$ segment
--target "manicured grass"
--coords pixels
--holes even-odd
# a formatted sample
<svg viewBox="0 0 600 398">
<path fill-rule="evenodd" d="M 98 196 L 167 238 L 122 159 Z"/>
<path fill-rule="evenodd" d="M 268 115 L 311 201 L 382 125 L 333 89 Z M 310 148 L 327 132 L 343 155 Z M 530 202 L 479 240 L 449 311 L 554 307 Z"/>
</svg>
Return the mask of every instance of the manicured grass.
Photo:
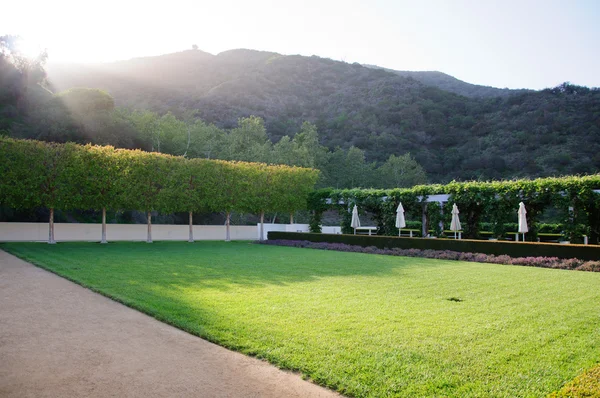
<svg viewBox="0 0 600 398">
<path fill-rule="evenodd" d="M 241 242 L 158 242 L 154 243 L 115 243 L 107 245 L 80 243 L 51 245 L 35 243 L 10 243 L 0 247 L 30 261 L 190 332 L 239 351 L 266 359 L 281 367 L 299 371 L 319 383 L 353 396 L 446 397 L 539 397 L 559 389 L 582 371 L 600 362 L 599 340 L 600 274 L 513 266 L 335 252 L 260 245 Z"/>
</svg>

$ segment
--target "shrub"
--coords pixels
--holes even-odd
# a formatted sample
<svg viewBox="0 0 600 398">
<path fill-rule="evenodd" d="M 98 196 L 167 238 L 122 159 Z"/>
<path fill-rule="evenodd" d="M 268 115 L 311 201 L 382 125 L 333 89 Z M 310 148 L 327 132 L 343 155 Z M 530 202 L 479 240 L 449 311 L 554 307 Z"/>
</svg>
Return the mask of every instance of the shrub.
<svg viewBox="0 0 600 398">
<path fill-rule="evenodd" d="M 600 272 L 600 261 L 587 261 L 575 269 L 583 271 Z"/>
</svg>

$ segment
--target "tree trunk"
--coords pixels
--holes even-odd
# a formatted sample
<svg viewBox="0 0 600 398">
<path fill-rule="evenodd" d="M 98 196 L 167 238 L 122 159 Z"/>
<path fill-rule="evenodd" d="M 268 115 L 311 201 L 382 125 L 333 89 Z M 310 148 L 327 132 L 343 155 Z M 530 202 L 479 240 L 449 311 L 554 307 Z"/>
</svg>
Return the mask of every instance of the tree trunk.
<svg viewBox="0 0 600 398">
<path fill-rule="evenodd" d="M 426 203 L 422 205 L 422 236 L 423 238 L 427 237 L 428 233 L 428 228 L 427 209 L 427 205 Z"/>
<path fill-rule="evenodd" d="M 147 243 L 152 243 L 152 227 L 151 218 L 151 214 L 150 210 L 147 214 L 147 227 L 148 225 L 147 234 Z"/>
<path fill-rule="evenodd" d="M 100 243 L 105 244 L 107 243 L 106 236 L 106 208 L 103 207 L 102 210 L 102 238 Z"/>
<path fill-rule="evenodd" d="M 264 241 L 264 211 L 261 211 L 260 216 L 260 231 L 259 240 L 260 242 Z"/>
<path fill-rule="evenodd" d="M 444 233 L 443 215 L 444 213 L 443 209 L 443 205 L 440 201 L 439 203 L 440 207 L 440 215 L 439 228 L 440 232 L 438 237 L 441 237 Z"/>
<path fill-rule="evenodd" d="M 189 213 L 189 237 L 188 242 L 194 242 L 193 233 L 193 214 L 191 210 Z"/>
<path fill-rule="evenodd" d="M 191 133 L 189 125 L 187 125 L 187 134 L 188 136 L 187 141 L 187 145 L 184 153 L 182 156 L 182 157 L 186 157 L 187 155 L 187 151 L 189 150 L 191 138 Z"/>
<path fill-rule="evenodd" d="M 48 244 L 56 244 L 56 242 L 54 238 L 54 208 L 50 208 L 49 223 L 49 235 Z"/>
<path fill-rule="evenodd" d="M 227 242 L 231 241 L 230 236 L 230 212 L 227 212 L 226 215 L 226 237 L 225 241 Z"/>
<path fill-rule="evenodd" d="M 292 213 L 290 213 L 290 224 L 294 224 L 294 214 Z"/>
</svg>

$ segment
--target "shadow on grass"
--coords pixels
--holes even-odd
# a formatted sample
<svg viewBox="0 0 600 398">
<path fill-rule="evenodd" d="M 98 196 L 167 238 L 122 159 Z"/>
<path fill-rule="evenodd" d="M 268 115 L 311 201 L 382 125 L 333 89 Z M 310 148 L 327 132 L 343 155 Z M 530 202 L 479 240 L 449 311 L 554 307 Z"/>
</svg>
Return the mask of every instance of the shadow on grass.
<svg viewBox="0 0 600 398">
<path fill-rule="evenodd" d="M 330 252 L 318 250 L 260 245 L 248 242 L 205 242 L 192 243 L 184 242 L 157 242 L 150 244 L 143 242 L 119 242 L 106 245 L 95 243 L 60 243 L 56 245 L 48 245 L 44 243 L 3 243 L 0 248 L 44 268 L 69 277 L 78 275 L 86 280 L 104 280 L 118 283 L 137 284 L 178 287 L 183 288 L 193 286 L 217 289 L 230 289 L 240 285 L 258 287 L 269 284 L 282 285 L 330 277 L 401 275 L 403 268 L 415 266 L 429 268 L 448 266 L 455 262 L 353 253 Z"/>
</svg>

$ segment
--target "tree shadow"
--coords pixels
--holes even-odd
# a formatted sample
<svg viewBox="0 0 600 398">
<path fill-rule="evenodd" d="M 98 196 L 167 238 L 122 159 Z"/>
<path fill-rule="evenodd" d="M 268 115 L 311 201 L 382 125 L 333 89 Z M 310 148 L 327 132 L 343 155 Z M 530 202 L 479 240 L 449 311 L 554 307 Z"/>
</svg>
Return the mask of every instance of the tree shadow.
<svg viewBox="0 0 600 398">
<path fill-rule="evenodd" d="M 54 269 L 59 273 L 66 273 L 74 277 L 88 275 L 95 280 L 105 279 L 125 283 L 141 283 L 165 287 L 169 286 L 185 288 L 192 286 L 223 290 L 234 289 L 239 286 L 250 287 L 262 287 L 268 285 L 285 285 L 333 277 L 379 277 L 389 275 L 402 275 L 407 268 L 418 267 L 427 269 L 447 266 L 455 263 L 447 261 L 372 254 L 329 251 L 311 249 L 262 245 L 246 242 L 205 241 L 192 243 L 184 242 L 161 241 L 150 244 L 142 242 L 118 242 L 105 245 L 81 242 L 52 245 L 41 243 L 7 243 L 0 245 L 5 250 L 25 259 Z"/>
</svg>

